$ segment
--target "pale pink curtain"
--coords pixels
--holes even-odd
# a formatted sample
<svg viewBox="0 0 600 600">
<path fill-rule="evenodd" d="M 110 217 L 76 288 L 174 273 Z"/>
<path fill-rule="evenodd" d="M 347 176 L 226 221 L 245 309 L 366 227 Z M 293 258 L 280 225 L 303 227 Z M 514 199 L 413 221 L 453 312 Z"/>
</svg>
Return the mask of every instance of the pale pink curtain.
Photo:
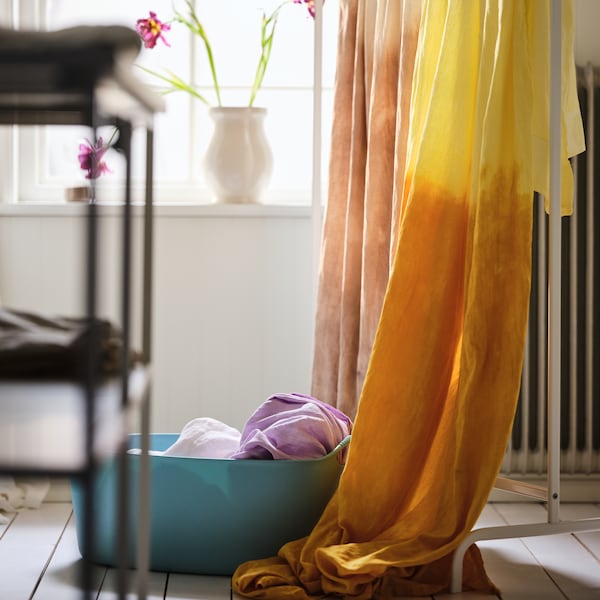
<svg viewBox="0 0 600 600">
<path fill-rule="evenodd" d="M 312 394 L 354 417 L 363 383 L 387 285 L 401 202 L 413 71 L 421 11 L 421 0 L 340 0 L 338 52 L 327 208 L 324 223 L 316 320 Z"/>
</svg>

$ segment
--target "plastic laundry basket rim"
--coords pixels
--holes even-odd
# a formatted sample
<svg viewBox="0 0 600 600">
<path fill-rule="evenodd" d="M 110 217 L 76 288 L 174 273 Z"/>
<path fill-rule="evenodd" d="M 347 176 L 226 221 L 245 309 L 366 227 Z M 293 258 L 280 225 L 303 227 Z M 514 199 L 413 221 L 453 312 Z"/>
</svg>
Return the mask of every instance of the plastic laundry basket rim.
<svg viewBox="0 0 600 600">
<path fill-rule="evenodd" d="M 153 458 L 158 458 L 184 460 L 199 461 L 224 462 L 262 463 L 261 464 L 273 462 L 278 464 L 293 463 L 313 463 L 330 459 L 332 455 L 339 454 L 345 447 L 349 445 L 352 436 L 349 434 L 342 440 L 328 453 L 322 456 L 313 458 L 293 459 L 273 459 L 273 460 L 261 458 L 251 459 L 245 459 L 223 458 L 183 456 L 173 455 L 154 455 Z M 179 436 L 179 434 L 162 433 L 158 435 L 172 436 Z M 131 434 L 130 437 L 140 437 L 141 434 Z M 141 456 L 141 453 L 129 454 L 135 456 Z M 338 461 L 342 463 L 341 457 L 338 455 Z"/>
</svg>

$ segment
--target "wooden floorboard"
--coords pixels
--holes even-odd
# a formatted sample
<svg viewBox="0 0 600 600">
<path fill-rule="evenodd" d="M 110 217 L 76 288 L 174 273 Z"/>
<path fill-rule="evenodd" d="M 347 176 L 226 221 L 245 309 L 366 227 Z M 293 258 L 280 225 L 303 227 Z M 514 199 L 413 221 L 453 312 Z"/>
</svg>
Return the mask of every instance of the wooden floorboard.
<svg viewBox="0 0 600 600">
<path fill-rule="evenodd" d="M 600 561 L 580 542 L 578 537 L 572 534 L 558 534 L 523 538 L 523 542 L 560 591 L 570 600 L 598 600 L 600 596 Z M 520 505 L 521 506 L 502 505 L 497 509 L 509 524 L 516 524 L 547 521 L 547 512 L 543 506 L 536 504 Z M 565 508 L 560 512 L 565 513 Z"/>
<path fill-rule="evenodd" d="M 36 600 L 80 600 L 79 586 L 82 560 L 77 543 L 74 519 L 71 512 L 56 549 L 49 562 L 44 575 L 33 597 Z M 107 569 L 100 567 L 93 567 L 93 581 L 95 590 L 99 590 Z"/>
<path fill-rule="evenodd" d="M 11 514 L 7 515 L 3 513 L 2 512 L 2 516 L 3 518 L 1 522 L 0 520 L 0 540 L 1 540 L 5 532 L 8 528 L 15 517 L 17 515 Z"/>
<path fill-rule="evenodd" d="M 166 599 L 171 600 L 188 600 L 192 598 L 195 600 L 229 600 L 231 596 L 230 578 L 224 577 L 196 576 L 183 574 L 170 574 Z"/>
<path fill-rule="evenodd" d="M 478 542 L 490 578 L 501 591 L 503 600 L 600 600 L 600 531 L 576 534 L 567 534 Z M 78 585 L 81 561 L 70 503 L 45 503 L 40 510 L 25 510 L 10 519 L 10 523 L 0 525 L 0 600 L 80 600 Z M 149 573 L 148 600 L 239 600 L 243 599 L 231 593 L 229 578 L 178 574 Z M 546 510 L 540 503 L 488 503 L 480 517 L 477 527 L 485 527 L 521 523 L 543 522 L 547 520 Z M 116 600 L 116 570 L 96 567 L 94 571 L 94 584 L 98 600 Z M 600 517 L 600 504 L 562 504 L 560 514 L 562 520 L 575 520 Z M 442 594 L 428 600 L 493 600 L 495 596 L 464 592 L 460 594 Z M 135 573 L 131 573 L 129 599 L 137 599 Z"/>
<path fill-rule="evenodd" d="M 563 520 L 575 520 L 593 518 L 600 518 L 600 504 L 566 504 L 561 507 L 560 513 Z M 600 531 L 579 533 L 575 536 L 595 558 L 600 561 Z"/>
<path fill-rule="evenodd" d="M 502 600 L 520 600 L 536 598 L 551 600 L 564 600 L 564 597 L 532 554 L 519 538 L 514 539 L 482 541 L 477 543 L 482 553 L 488 576 L 500 591 L 502 595 Z M 478 522 L 477 527 L 494 527 L 508 524 L 498 509 L 498 505 L 488 504 L 485 508 Z"/>
<path fill-rule="evenodd" d="M 163 600 L 166 594 L 168 574 L 163 573 L 152 572 L 148 574 L 147 595 L 147 600 Z M 107 569 L 106 576 L 103 580 L 97 600 L 117 600 L 118 594 L 117 573 L 115 569 Z M 129 572 L 129 588 L 131 591 L 127 596 L 127 600 L 135 600 L 137 597 L 136 588 L 135 573 Z M 168 595 L 166 597 L 170 599 Z"/>
<path fill-rule="evenodd" d="M 71 506 L 66 503 L 47 503 L 38 510 L 26 510 L 17 514 L 5 531 L 0 542 L 0 598 L 10 600 L 25 600 L 31 597 L 43 573 L 56 548 L 71 512 Z"/>
</svg>

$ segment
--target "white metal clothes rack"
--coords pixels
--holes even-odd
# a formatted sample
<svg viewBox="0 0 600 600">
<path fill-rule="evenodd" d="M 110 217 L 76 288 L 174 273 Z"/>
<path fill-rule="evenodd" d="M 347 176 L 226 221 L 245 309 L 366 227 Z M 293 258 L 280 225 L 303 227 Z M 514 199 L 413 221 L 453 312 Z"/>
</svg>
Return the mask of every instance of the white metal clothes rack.
<svg viewBox="0 0 600 600">
<path fill-rule="evenodd" d="M 550 57 L 550 152 L 549 157 L 550 187 L 549 238 L 549 273 L 548 296 L 549 311 L 548 328 L 548 382 L 547 403 L 548 417 L 547 488 L 505 478 L 498 478 L 494 487 L 547 502 L 548 517 L 547 522 L 482 528 L 473 530 L 460 544 L 455 551 L 453 557 L 450 593 L 462 592 L 463 558 L 468 548 L 477 541 L 561 534 L 600 530 L 600 518 L 560 521 L 560 435 L 561 373 L 561 249 L 561 136 L 562 110 L 561 106 L 562 64 L 562 0 L 552 0 L 551 8 Z"/>
</svg>

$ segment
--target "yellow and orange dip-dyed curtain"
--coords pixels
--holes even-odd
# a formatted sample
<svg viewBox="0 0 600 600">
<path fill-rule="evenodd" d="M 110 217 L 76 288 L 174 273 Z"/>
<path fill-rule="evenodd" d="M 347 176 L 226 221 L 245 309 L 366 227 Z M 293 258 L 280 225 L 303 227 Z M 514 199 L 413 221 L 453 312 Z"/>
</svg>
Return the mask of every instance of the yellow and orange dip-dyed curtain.
<svg viewBox="0 0 600 600">
<path fill-rule="evenodd" d="M 234 591 L 246 597 L 303 600 L 330 594 L 366 600 L 439 593 L 449 588 L 451 553 L 472 529 L 491 491 L 505 451 L 518 395 L 529 297 L 533 190 L 547 194 L 548 171 L 549 3 L 545 0 L 341 0 L 339 59 L 333 138 L 336 145 L 323 253 L 324 269 L 336 237 L 346 241 L 369 230 L 371 248 L 388 244 L 392 258 L 360 397 L 347 463 L 338 488 L 310 536 L 284 545 L 277 557 L 244 563 L 233 576 Z M 569 212 L 572 179 L 567 157 L 583 150 L 583 134 L 575 89 L 571 3 L 563 1 L 563 212 Z M 476 545 L 465 556 L 464 588 L 493 592 Z M 373 74 L 370 86 L 349 85 L 355 70 Z M 339 115 L 360 115 L 347 103 L 358 102 L 365 117 L 353 119 L 355 130 Z M 369 217 L 388 214 L 388 228 L 372 229 Z M 391 73 L 398 77 L 396 95 L 377 81 L 389 79 Z M 326 296 L 328 279 L 321 275 L 320 303 Z M 344 286 L 336 282 L 331 287 L 338 300 Z M 343 265 L 351 248 L 336 258 Z M 333 217 L 345 223 L 335 231 Z M 365 50 L 370 35 L 375 41 Z"/>
</svg>

